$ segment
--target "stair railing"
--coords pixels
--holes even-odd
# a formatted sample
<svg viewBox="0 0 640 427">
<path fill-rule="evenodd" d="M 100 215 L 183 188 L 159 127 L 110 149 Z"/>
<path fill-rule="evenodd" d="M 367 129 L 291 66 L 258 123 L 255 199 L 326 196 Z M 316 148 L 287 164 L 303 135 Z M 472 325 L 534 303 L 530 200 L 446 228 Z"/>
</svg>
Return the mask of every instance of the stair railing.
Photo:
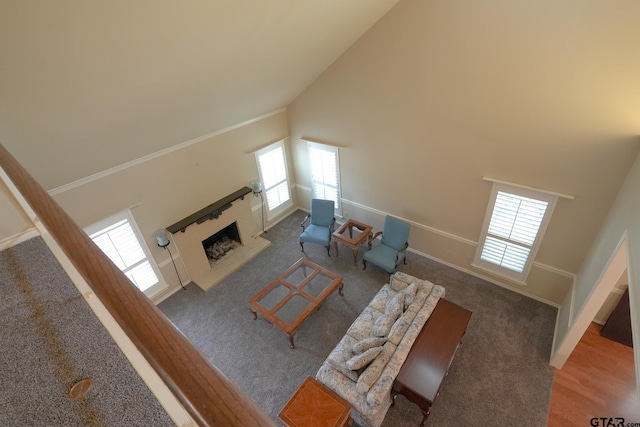
<svg viewBox="0 0 640 427">
<path fill-rule="evenodd" d="M 121 328 L 199 426 L 264 426 L 275 427 L 275 423 L 203 356 L 148 298 L 134 286 L 122 272 L 112 263 L 73 220 L 35 180 L 13 156 L 0 143 L 0 166 L 40 221 Z"/>
</svg>

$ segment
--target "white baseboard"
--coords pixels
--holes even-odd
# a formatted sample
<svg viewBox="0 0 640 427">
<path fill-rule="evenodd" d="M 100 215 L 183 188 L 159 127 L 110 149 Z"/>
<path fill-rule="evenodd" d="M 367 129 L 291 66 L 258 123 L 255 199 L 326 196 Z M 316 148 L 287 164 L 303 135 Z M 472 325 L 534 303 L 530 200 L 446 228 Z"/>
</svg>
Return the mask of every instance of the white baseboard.
<svg viewBox="0 0 640 427">
<path fill-rule="evenodd" d="M 0 241 L 0 251 L 4 250 L 38 236 L 40 235 L 36 228 L 31 228 L 27 230 L 14 235 L 10 237 L 4 239 Z"/>
</svg>

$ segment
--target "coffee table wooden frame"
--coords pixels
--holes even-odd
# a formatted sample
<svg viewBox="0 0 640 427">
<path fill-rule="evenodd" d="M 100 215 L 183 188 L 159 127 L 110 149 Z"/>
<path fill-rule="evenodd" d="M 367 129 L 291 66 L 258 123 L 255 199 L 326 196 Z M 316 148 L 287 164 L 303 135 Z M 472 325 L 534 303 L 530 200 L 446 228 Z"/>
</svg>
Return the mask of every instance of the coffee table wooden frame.
<svg viewBox="0 0 640 427">
<path fill-rule="evenodd" d="M 338 243 L 344 244 L 352 248 L 354 261 L 354 265 L 357 265 L 357 257 L 359 246 L 366 241 L 370 250 L 371 248 L 371 242 L 373 235 L 372 230 L 372 226 L 368 225 L 352 219 L 349 219 L 337 230 L 332 234 L 335 252 L 335 256 L 338 257 Z M 354 238 L 353 235 L 353 228 L 358 229 L 361 233 Z M 348 235 L 344 234 L 348 231 Z"/>
<path fill-rule="evenodd" d="M 314 312 L 318 310 L 327 298 L 338 288 L 339 294 L 343 297 L 343 286 L 342 277 L 337 275 L 305 258 L 301 258 L 249 301 L 250 310 L 256 321 L 258 312 L 269 322 L 283 331 L 289 339 L 292 350 L 294 347 L 293 337 L 296 331 Z M 291 299 L 298 295 L 306 299 L 310 302 L 290 323 L 286 323 L 276 316 L 277 311 Z M 262 298 L 278 285 L 282 285 L 289 288 L 289 293 L 271 309 L 267 310 L 259 304 L 260 299 Z M 320 274 L 324 275 L 332 279 L 331 283 L 316 297 L 309 294 L 304 291 L 304 287 L 313 279 Z M 290 274 L 302 266 L 306 277 L 298 286 L 290 283 L 285 280 Z M 306 270 L 311 269 L 309 274 Z"/>
</svg>

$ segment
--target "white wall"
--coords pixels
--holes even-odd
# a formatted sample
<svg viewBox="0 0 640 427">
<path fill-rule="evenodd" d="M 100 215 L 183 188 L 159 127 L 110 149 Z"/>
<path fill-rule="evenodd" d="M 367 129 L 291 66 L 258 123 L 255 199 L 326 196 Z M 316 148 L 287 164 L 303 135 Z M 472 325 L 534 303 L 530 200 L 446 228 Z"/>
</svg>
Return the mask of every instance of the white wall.
<svg viewBox="0 0 640 427">
<path fill-rule="evenodd" d="M 634 139 L 620 134 L 618 124 L 609 112 L 593 117 L 584 110 L 603 107 L 556 83 L 580 75 L 593 64 L 602 61 L 612 68 L 618 59 L 606 56 L 600 45 L 585 43 L 587 39 L 574 40 L 565 23 L 571 22 L 577 34 L 599 33 L 610 26 L 630 24 L 613 12 L 604 19 L 595 3 L 578 12 L 559 4 L 528 2 L 481 2 L 460 6 L 457 2 L 402 0 L 315 81 L 287 108 L 299 200 L 309 199 L 309 173 L 305 139 L 347 147 L 340 150 L 341 181 L 346 213 L 356 218 L 368 219 L 378 228 L 387 213 L 412 221 L 410 247 L 464 270 L 485 276 L 508 288 L 556 304 L 561 304 L 618 191 L 640 148 Z M 559 199 L 525 287 L 479 271 L 471 267 L 492 186 L 484 177 L 576 196 L 573 200 Z M 606 102 L 633 107 L 625 91 L 611 88 Z M 590 73 L 581 84 L 598 78 Z M 595 132 L 600 125 L 608 132 Z"/>
<path fill-rule="evenodd" d="M 169 226 L 245 186 L 250 186 L 251 181 L 258 178 L 258 172 L 253 151 L 267 144 L 287 137 L 288 132 L 284 110 L 261 119 L 214 135 L 208 138 L 199 138 L 194 144 L 186 143 L 177 149 L 139 163 L 135 163 L 95 179 L 88 180 L 53 191 L 55 199 L 82 228 L 130 207 L 134 218 L 142 233 L 153 256 L 160 267 L 162 276 L 169 285 L 168 290 L 153 299 L 157 302 L 180 288 L 176 274 L 167 252 L 156 245 L 152 235 L 155 231 Z M 243 231 L 250 236 L 261 232 L 260 199 L 250 196 L 254 218 L 254 229 Z M 185 284 L 190 280 L 174 243 L 170 245 L 180 277 Z"/>
<path fill-rule="evenodd" d="M 552 363 L 556 367 L 561 367 L 606 299 L 609 292 L 619 281 L 622 274 L 627 270 L 634 348 L 640 348 L 640 194 L 640 155 L 635 161 L 605 221 L 588 253 L 578 274 L 572 299 L 563 304 L 561 320 L 557 326 Z M 640 385 L 640 352 L 635 351 L 636 369 Z"/>
</svg>

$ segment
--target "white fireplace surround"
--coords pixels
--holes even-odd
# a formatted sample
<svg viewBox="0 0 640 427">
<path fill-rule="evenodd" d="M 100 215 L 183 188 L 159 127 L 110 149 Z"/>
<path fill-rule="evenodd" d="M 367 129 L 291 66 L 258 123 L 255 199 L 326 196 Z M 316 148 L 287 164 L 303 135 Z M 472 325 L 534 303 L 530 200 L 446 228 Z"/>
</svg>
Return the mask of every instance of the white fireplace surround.
<svg viewBox="0 0 640 427">
<path fill-rule="evenodd" d="M 207 220 L 199 224 L 195 222 L 187 227 L 184 232 L 179 231 L 173 234 L 174 241 L 180 253 L 186 268 L 193 282 L 206 292 L 219 283 L 225 278 L 268 247 L 271 243 L 258 235 L 259 230 L 254 223 L 252 216 L 252 211 L 249 196 L 234 201 L 229 209 L 223 211 L 221 215 L 216 219 Z M 202 242 L 217 232 L 229 225 L 236 221 L 242 246 L 216 262 L 210 264 L 203 247 Z"/>
</svg>

